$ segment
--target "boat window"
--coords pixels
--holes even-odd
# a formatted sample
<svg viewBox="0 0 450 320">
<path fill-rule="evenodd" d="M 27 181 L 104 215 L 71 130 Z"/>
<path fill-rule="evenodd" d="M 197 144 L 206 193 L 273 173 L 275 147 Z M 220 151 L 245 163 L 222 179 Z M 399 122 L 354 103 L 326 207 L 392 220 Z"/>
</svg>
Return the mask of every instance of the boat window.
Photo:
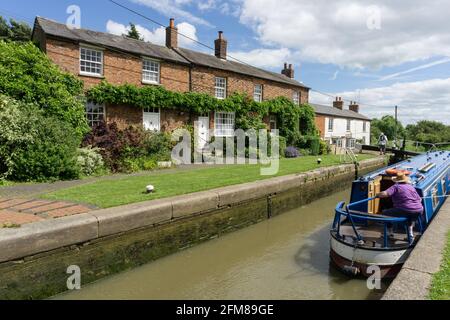
<svg viewBox="0 0 450 320">
<path fill-rule="evenodd" d="M 445 195 L 446 195 L 447 191 L 447 186 L 446 179 L 445 177 L 441 179 L 442 191 L 443 191 L 442 194 Z"/>
<path fill-rule="evenodd" d="M 432 200 L 434 210 L 438 205 L 439 203 L 438 192 L 438 187 L 437 185 L 433 188 L 432 193 Z"/>
</svg>

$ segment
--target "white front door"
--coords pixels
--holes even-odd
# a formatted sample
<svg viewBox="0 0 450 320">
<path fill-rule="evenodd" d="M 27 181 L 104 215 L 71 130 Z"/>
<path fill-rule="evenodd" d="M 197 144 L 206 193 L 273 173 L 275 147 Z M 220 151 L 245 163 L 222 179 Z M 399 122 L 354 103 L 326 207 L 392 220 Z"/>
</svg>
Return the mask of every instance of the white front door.
<svg viewBox="0 0 450 320">
<path fill-rule="evenodd" d="M 198 124 L 197 133 L 198 131 L 197 144 L 198 148 L 202 149 L 209 141 L 209 117 L 199 117 L 198 120 Z"/>
<path fill-rule="evenodd" d="M 156 131 L 160 131 L 160 113 L 159 108 L 144 108 L 143 113 L 143 121 L 144 129 L 149 130 Z"/>
</svg>

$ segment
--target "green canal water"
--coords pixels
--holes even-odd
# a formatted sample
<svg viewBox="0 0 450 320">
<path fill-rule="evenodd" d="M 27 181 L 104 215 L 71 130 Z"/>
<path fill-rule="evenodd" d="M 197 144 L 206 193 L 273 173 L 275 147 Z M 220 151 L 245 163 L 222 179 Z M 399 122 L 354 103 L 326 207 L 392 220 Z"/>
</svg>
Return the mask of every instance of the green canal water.
<svg viewBox="0 0 450 320">
<path fill-rule="evenodd" d="M 368 290 L 365 279 L 351 279 L 334 269 L 329 262 L 329 230 L 336 203 L 342 200 L 347 200 L 349 191 L 343 191 L 291 211 L 271 219 L 144 265 L 139 267 L 82 287 L 80 291 L 73 291 L 54 297 L 56 299 L 378 299 L 384 290 Z"/>
</svg>

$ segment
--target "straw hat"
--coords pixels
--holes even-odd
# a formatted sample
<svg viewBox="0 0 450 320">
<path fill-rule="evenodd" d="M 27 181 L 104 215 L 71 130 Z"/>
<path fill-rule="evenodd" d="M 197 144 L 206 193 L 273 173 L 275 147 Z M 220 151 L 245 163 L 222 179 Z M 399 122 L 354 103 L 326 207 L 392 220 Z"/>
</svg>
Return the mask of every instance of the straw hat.
<svg viewBox="0 0 450 320">
<path fill-rule="evenodd" d="M 409 183 L 411 182 L 409 177 L 403 172 L 398 172 L 396 176 L 392 178 L 393 181 L 399 183 Z"/>
</svg>

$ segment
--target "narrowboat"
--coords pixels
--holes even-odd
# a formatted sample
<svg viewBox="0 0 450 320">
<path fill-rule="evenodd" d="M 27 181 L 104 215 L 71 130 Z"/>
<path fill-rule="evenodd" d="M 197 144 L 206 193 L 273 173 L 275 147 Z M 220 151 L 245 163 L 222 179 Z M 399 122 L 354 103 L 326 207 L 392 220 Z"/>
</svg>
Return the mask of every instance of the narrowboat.
<svg viewBox="0 0 450 320">
<path fill-rule="evenodd" d="M 392 278 L 396 275 L 420 237 L 424 232 L 448 196 L 450 187 L 450 151 L 437 151 L 422 154 L 363 176 L 353 182 L 351 190 L 350 203 L 340 202 L 335 209 L 335 215 L 330 234 L 330 254 L 331 262 L 345 273 L 367 277 L 373 274 L 375 268 L 370 266 L 379 266 L 382 278 Z M 393 177 L 399 170 L 403 170 L 410 178 L 412 184 L 422 198 L 424 212 L 415 222 L 413 239 L 407 232 L 407 218 L 382 215 L 383 210 L 392 208 L 392 202 L 390 198 L 379 199 L 375 197 L 379 192 L 384 191 L 394 184 Z M 394 235 L 388 235 L 388 226 L 394 226 Z"/>
</svg>

